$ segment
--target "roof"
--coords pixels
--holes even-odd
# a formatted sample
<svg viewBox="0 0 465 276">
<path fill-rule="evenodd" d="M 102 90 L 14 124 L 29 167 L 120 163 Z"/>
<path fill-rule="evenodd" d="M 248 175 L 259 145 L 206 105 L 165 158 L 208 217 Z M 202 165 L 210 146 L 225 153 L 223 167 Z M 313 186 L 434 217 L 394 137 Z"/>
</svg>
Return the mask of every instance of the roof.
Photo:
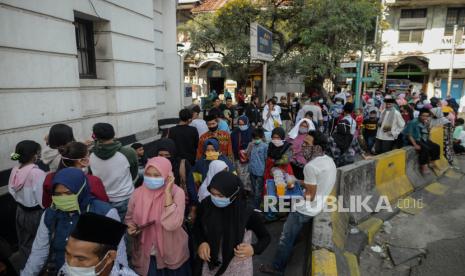
<svg viewBox="0 0 465 276">
<path fill-rule="evenodd" d="M 193 13 L 209 12 L 213 12 L 223 7 L 226 3 L 230 1 L 231 0 L 205 0 L 198 6 L 193 8 L 191 11 Z M 292 5 L 293 0 L 275 0 L 275 1 L 280 3 L 280 6 L 288 6 Z M 261 0 L 250 0 L 253 2 L 258 3 L 256 4 L 261 5 L 267 3 L 269 3 L 268 2 Z"/>
<path fill-rule="evenodd" d="M 206 0 L 198 6 L 192 9 L 191 12 L 195 13 L 206 12 L 210 12 L 215 11 L 219 9 L 225 5 L 229 0 Z"/>
</svg>

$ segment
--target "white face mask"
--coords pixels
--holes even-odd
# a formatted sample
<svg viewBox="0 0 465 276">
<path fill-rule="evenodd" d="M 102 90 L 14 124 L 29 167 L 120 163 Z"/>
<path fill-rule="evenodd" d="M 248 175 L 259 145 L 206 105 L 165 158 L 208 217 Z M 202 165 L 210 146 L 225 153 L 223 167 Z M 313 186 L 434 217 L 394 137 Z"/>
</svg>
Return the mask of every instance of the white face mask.
<svg viewBox="0 0 465 276">
<path fill-rule="evenodd" d="M 277 147 L 283 146 L 284 145 L 284 141 L 282 140 L 272 140 L 271 142 Z"/>
<path fill-rule="evenodd" d="M 96 267 L 100 265 L 105 259 L 108 253 L 107 251 L 107 253 L 104 257 L 97 265 L 89 267 L 76 267 L 70 266 L 65 260 L 65 269 L 66 275 L 71 276 L 93 276 L 100 275 L 103 271 L 105 269 L 106 265 L 98 272 L 95 271 Z"/>
</svg>

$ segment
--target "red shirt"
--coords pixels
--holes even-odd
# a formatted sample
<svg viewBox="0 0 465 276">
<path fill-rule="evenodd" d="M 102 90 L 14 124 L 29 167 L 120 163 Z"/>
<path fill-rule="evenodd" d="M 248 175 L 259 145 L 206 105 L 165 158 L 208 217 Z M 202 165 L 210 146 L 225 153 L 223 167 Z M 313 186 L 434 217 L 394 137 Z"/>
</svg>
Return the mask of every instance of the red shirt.
<svg viewBox="0 0 465 276">
<path fill-rule="evenodd" d="M 96 198 L 105 202 L 109 202 L 109 199 L 105 190 L 105 188 L 100 178 L 89 174 L 86 175 L 89 181 L 90 191 L 92 196 Z M 50 207 L 52 203 L 52 180 L 55 174 L 54 172 L 47 175 L 44 181 L 43 187 L 43 191 L 42 204 L 44 208 Z"/>
</svg>

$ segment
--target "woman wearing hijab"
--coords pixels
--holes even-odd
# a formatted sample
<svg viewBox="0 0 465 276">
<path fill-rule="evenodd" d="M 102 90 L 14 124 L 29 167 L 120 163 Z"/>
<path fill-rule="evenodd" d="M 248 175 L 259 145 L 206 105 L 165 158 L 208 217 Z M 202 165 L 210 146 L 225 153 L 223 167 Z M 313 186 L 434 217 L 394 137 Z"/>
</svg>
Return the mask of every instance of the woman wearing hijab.
<svg viewBox="0 0 465 276">
<path fill-rule="evenodd" d="M 199 243 L 198 254 L 202 264 L 202 276 L 216 275 L 230 275 L 253 276 L 253 270 L 252 256 L 262 253 L 268 245 L 270 241 L 270 235 L 264 226 L 258 213 L 254 212 L 252 208 L 247 204 L 240 179 L 232 173 L 223 171 L 214 176 L 208 189 L 211 194 L 200 205 L 198 214 L 199 218 L 196 222 L 194 230 L 196 239 Z M 256 235 L 257 241 L 252 244 L 252 232 Z"/>
<path fill-rule="evenodd" d="M 238 175 L 244 185 L 245 190 L 252 191 L 251 185 L 249 177 L 249 171 L 248 169 L 249 159 L 247 155 L 247 149 L 249 144 L 252 140 L 252 136 L 253 128 L 250 126 L 248 118 L 243 115 L 238 118 L 238 127 L 233 130 L 231 137 L 233 152 L 235 160 L 234 164 Z"/>
<path fill-rule="evenodd" d="M 228 169 L 228 165 L 224 162 L 220 160 L 215 160 L 210 163 L 208 172 L 206 177 L 199 189 L 198 195 L 199 199 L 200 202 L 208 196 L 210 195 L 209 190 L 208 192 L 208 187 L 210 184 L 213 177 L 217 174 L 222 171 L 227 171 Z"/>
<path fill-rule="evenodd" d="M 310 130 L 315 130 L 315 127 L 312 121 L 308 119 L 301 119 L 294 127 L 289 133 L 288 143 L 289 141 L 292 145 L 292 150 L 293 154 L 291 158 L 291 163 L 292 169 L 296 178 L 303 181 L 303 168 L 307 162 L 303 156 L 302 150 L 302 146 L 305 138 Z"/>
<path fill-rule="evenodd" d="M 291 146 L 292 146 L 289 142 L 285 141 L 285 134 L 284 129 L 280 128 L 275 128 L 272 132 L 271 141 L 268 146 L 267 157 L 264 176 L 265 182 L 270 179 L 275 179 L 276 172 L 281 171 L 285 178 L 287 178 L 286 176 L 293 176 L 294 174 L 290 162 L 292 155 L 293 155 Z M 291 178 L 288 178 L 287 180 L 291 180 Z"/>
<path fill-rule="evenodd" d="M 430 127 L 442 127 L 444 131 L 444 155 L 450 164 L 452 164 L 453 160 L 452 141 L 452 129 L 450 120 L 445 117 L 441 107 L 435 107 L 430 110 L 431 115 L 432 113 L 432 118 L 430 123 Z"/>
<path fill-rule="evenodd" d="M 107 203 L 96 199 L 90 194 L 89 180 L 81 169 L 75 168 L 65 168 L 56 173 L 52 182 L 52 206 L 46 209 L 43 215 L 33 244 L 31 253 L 24 269 L 21 275 L 38 275 L 45 265 L 48 258 L 49 260 L 46 270 L 49 271 L 49 275 L 54 275 L 64 264 L 66 242 L 78 219 L 80 214 L 90 212 L 106 216 L 119 221 L 120 219 L 117 211 Z M 118 262 L 127 266 L 126 248 L 123 239 L 118 246 L 117 254 Z"/>
<path fill-rule="evenodd" d="M 203 181 L 206 177 L 208 172 L 210 163 L 215 160 L 221 160 L 227 164 L 230 172 L 236 172 L 233 164 L 223 153 L 219 152 L 219 144 L 218 140 L 214 138 L 211 138 L 206 140 L 203 146 L 203 154 L 201 158 L 197 160 L 192 170 L 196 186 L 199 187 Z"/>
<path fill-rule="evenodd" d="M 128 234 L 134 238 L 132 245 L 132 263 L 136 272 L 140 275 L 147 275 L 151 276 L 162 275 L 166 276 L 175 275 L 191 275 L 189 264 L 188 236 L 182 227 L 184 219 L 185 201 L 185 192 L 175 184 L 170 161 L 163 157 L 155 157 L 148 160 L 145 168 L 143 185 L 135 190 L 129 202 L 125 221 L 128 226 Z"/>
</svg>

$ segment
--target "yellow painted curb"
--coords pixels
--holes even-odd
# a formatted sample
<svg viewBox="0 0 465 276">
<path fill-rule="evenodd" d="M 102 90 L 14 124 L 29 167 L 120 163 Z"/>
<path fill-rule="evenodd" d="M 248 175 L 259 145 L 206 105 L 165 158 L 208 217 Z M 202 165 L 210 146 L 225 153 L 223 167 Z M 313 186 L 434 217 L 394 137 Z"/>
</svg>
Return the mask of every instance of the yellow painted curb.
<svg viewBox="0 0 465 276">
<path fill-rule="evenodd" d="M 380 195 L 387 196 L 390 202 L 393 203 L 397 199 L 413 191 L 413 186 L 406 174 L 406 151 L 402 149 L 398 149 L 378 156 L 376 159 L 376 174 L 375 178 L 376 184 L 376 188 Z"/>
<path fill-rule="evenodd" d="M 418 200 L 409 196 L 398 200 L 397 207 L 402 211 L 409 214 L 415 215 L 421 212 L 423 208 L 427 205 L 424 204 L 422 200 Z"/>
<path fill-rule="evenodd" d="M 360 276 L 359 266 L 357 258 L 353 253 L 348 252 L 344 252 L 344 254 L 345 258 L 346 258 L 350 273 L 350 276 Z"/>
<path fill-rule="evenodd" d="M 458 180 L 462 178 L 463 176 L 463 175 L 451 169 L 450 169 L 446 171 L 445 176 L 453 179 Z"/>
<path fill-rule="evenodd" d="M 343 250 L 345 245 L 345 243 L 347 236 L 348 231 L 347 231 L 349 224 L 349 213 L 347 212 L 340 212 L 334 211 L 336 212 L 332 212 L 331 216 L 332 226 L 332 239 L 334 243 L 339 249 Z"/>
<path fill-rule="evenodd" d="M 432 194 L 438 195 L 442 195 L 447 191 L 448 187 L 440 183 L 436 182 L 435 182 L 425 187 L 425 190 Z M 447 177 L 447 174 L 446 175 Z"/>
<path fill-rule="evenodd" d="M 367 234 L 368 239 L 368 243 L 370 244 L 374 241 L 373 240 L 374 237 L 381 227 L 383 223 L 383 221 L 382 220 L 378 218 L 372 217 L 358 225 L 357 228 Z"/>
<path fill-rule="evenodd" d="M 336 257 L 334 253 L 329 251 L 326 249 L 320 249 L 312 251 L 312 276 L 338 276 L 337 272 L 337 268 Z"/>
<path fill-rule="evenodd" d="M 446 171 L 449 167 L 449 164 L 444 155 L 444 131 L 443 127 L 435 127 L 431 129 L 430 133 L 430 137 L 431 141 L 439 145 L 440 147 L 440 159 L 436 161 L 435 162 L 436 168 L 434 168 L 435 173 L 439 176 L 446 172 Z"/>
</svg>

